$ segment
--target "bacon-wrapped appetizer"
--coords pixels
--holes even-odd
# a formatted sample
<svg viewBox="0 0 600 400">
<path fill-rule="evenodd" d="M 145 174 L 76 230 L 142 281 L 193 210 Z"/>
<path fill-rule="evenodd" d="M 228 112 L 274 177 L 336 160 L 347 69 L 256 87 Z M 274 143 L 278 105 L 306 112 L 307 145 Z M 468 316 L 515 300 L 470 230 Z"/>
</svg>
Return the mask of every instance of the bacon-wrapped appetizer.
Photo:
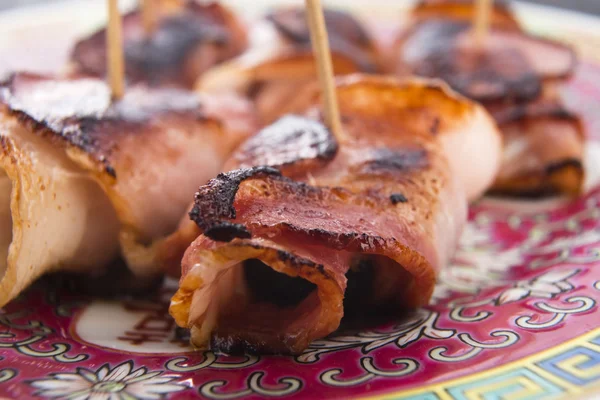
<svg viewBox="0 0 600 400">
<path fill-rule="evenodd" d="M 581 190 L 584 178 L 583 157 L 585 149 L 585 141 L 584 128 L 579 117 L 564 108 L 559 101 L 540 100 L 530 103 L 489 109 L 502 130 L 505 143 L 502 166 L 491 192 L 493 194 L 532 197 L 561 194 L 576 196 Z"/>
<path fill-rule="evenodd" d="M 426 81 L 403 82 L 384 78 L 353 76 L 339 82 L 338 91 L 344 132 L 348 139 L 341 143 L 315 118 L 319 113 L 317 89 L 303 97 L 308 100 L 305 116 L 289 115 L 270 125 L 240 147 L 226 167 L 237 169 L 221 174 L 199 189 L 190 216 L 194 225 L 186 223 L 174 238 L 186 244 L 194 240 L 183 256 L 181 286 L 171 302 L 170 312 L 180 326 L 190 328 L 193 345 L 225 352 L 252 351 L 299 354 L 312 341 L 336 331 L 343 317 L 368 308 L 390 308 L 396 312 L 428 303 L 438 273 L 452 255 L 466 217 L 467 199 L 483 192 L 496 176 L 501 150 L 500 136 L 492 119 L 483 108 L 449 91 L 446 87 Z"/>
<path fill-rule="evenodd" d="M 473 2 L 469 0 L 421 0 L 413 10 L 410 16 L 412 24 L 433 19 L 455 20 L 461 22 L 474 20 Z M 498 28 L 520 30 L 520 25 L 513 15 L 504 0 L 495 0 L 495 6 L 492 17 L 490 22 L 492 26 Z"/>
<path fill-rule="evenodd" d="M 256 129 L 252 109 L 243 99 L 199 98 L 196 94 L 173 89 L 148 89 L 144 87 L 131 87 L 121 101 L 111 102 L 110 90 L 104 82 L 96 79 L 58 79 L 19 73 L 0 85 L 0 165 L 2 188 L 2 252 L 0 275 L 0 307 L 8 302 L 40 275 L 51 270 L 88 271 L 105 267 L 121 255 L 138 277 L 148 277 L 158 273 L 150 246 L 154 241 L 173 232 L 188 208 L 190 199 L 200 182 L 214 176 L 236 146 Z"/>
<path fill-rule="evenodd" d="M 497 1 L 491 16 L 491 29 L 482 48 L 477 46 L 471 27 L 475 10 L 472 1 L 446 0 L 442 1 L 424 1 L 413 10 L 414 19 L 399 37 L 394 54 L 398 75 L 417 75 L 444 79 L 457 91 L 484 104 L 496 118 L 505 136 L 505 148 L 503 166 L 492 192 L 501 194 L 535 196 L 560 193 L 574 195 L 580 192 L 584 178 L 583 162 L 584 134 L 578 117 L 565 109 L 557 92 L 558 86 L 570 77 L 577 63 L 573 50 L 561 44 L 527 34 L 520 27 L 505 4 Z"/>
<path fill-rule="evenodd" d="M 154 30 L 149 35 L 145 32 L 140 11 L 134 11 L 123 16 L 123 34 L 127 81 L 131 84 L 142 82 L 152 86 L 172 86 L 190 89 L 201 74 L 210 68 L 242 53 L 247 45 L 246 32 L 245 28 L 232 11 L 216 2 L 201 2 L 197 0 L 190 0 L 184 5 L 174 5 L 165 0 L 159 0 L 156 14 L 160 17 Z M 102 77 L 106 76 L 106 30 L 102 29 L 76 44 L 72 54 L 72 73 Z"/>
<path fill-rule="evenodd" d="M 258 112 L 264 123 L 272 122 L 281 115 L 281 107 L 296 96 L 299 88 L 311 81 L 316 81 L 317 75 L 304 8 L 288 8 L 273 12 L 253 26 L 250 32 L 250 42 L 248 50 L 242 55 L 212 70 L 200 77 L 197 87 L 200 91 L 215 91 L 232 90 L 246 95 L 255 102 Z M 334 69 L 336 74 L 341 75 L 357 72 L 372 73 L 382 72 L 384 66 L 379 48 L 363 26 L 351 15 L 344 12 L 326 9 L 324 13 L 330 40 Z"/>
</svg>

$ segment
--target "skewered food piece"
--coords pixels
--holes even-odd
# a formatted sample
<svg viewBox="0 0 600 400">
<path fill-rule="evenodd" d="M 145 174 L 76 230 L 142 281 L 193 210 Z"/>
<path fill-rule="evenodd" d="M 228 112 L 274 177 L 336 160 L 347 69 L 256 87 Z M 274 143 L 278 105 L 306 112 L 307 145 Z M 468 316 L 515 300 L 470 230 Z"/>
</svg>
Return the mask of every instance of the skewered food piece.
<svg viewBox="0 0 600 400">
<path fill-rule="evenodd" d="M 339 81 L 338 93 L 344 131 L 348 139 L 340 144 L 319 120 L 319 90 L 315 87 L 300 95 L 303 111 L 284 117 L 243 144 L 224 167 L 226 171 L 199 189 L 189 220 L 182 223 L 180 231 L 170 239 L 186 245 L 193 241 L 183 257 L 180 287 L 169 309 L 179 326 L 190 328 L 194 346 L 227 352 L 300 353 L 312 341 L 336 331 L 343 316 L 351 316 L 366 310 L 389 308 L 395 312 L 428 304 L 437 275 L 452 255 L 466 219 L 468 201 L 485 191 L 497 172 L 501 150 L 500 136 L 490 115 L 481 107 L 450 91 L 446 86 L 428 81 L 398 81 L 391 78 L 352 76 Z"/>
<path fill-rule="evenodd" d="M 156 12 L 160 17 L 154 32 L 146 33 L 142 23 L 141 11 L 137 10 L 129 13 L 123 17 L 123 29 L 126 76 L 128 83 L 133 84 L 142 82 L 152 86 L 172 86 L 191 89 L 197 78 L 210 68 L 242 53 L 247 45 L 246 32 L 245 28 L 232 11 L 217 2 L 203 2 L 192 0 L 183 5 L 172 5 L 167 1 L 161 0 Z M 77 43 L 72 54 L 72 73 L 102 78 L 106 76 L 106 30 L 102 29 Z"/>
<path fill-rule="evenodd" d="M 495 117 L 504 135 L 505 148 L 502 169 L 491 192 L 504 195 L 535 196 L 559 194 L 576 195 L 580 192 L 584 179 L 583 159 L 585 136 L 578 116 L 567 110 L 560 99 L 559 88 L 572 74 L 577 63 L 573 50 L 560 43 L 530 35 L 523 30 L 504 3 L 496 2 L 491 17 L 491 28 L 482 48 L 477 45 L 471 28 L 475 7 L 471 0 L 422 1 L 413 11 L 412 21 L 400 35 L 393 53 L 396 58 L 396 71 L 399 76 L 412 75 L 443 79 L 459 92 L 482 103 Z"/>
<path fill-rule="evenodd" d="M 152 277 L 161 272 L 155 263 L 151 246 L 154 241 L 173 232 L 186 209 L 198 183 L 207 180 L 221 169 L 223 163 L 237 145 L 256 130 L 252 110 L 242 99 L 208 97 L 202 98 L 193 93 L 172 89 L 151 90 L 144 87 L 131 87 L 121 101 L 111 102 L 110 91 L 104 82 L 96 79 L 61 79 L 18 73 L 0 85 L 0 162 L 2 197 L 0 214 L 3 221 L 0 247 L 4 256 L 0 265 L 0 306 L 4 305 L 45 272 L 58 270 L 86 272 L 103 268 L 119 257 L 124 257 L 130 268 L 140 279 Z"/>
<path fill-rule="evenodd" d="M 488 107 L 501 128 L 505 144 L 502 167 L 491 190 L 491 194 L 531 197 L 549 196 L 559 194 L 576 196 L 581 192 L 584 179 L 584 168 L 583 161 L 585 150 L 585 136 L 583 124 L 578 116 L 565 108 L 559 100 L 547 100 L 542 98 L 537 101 L 510 106 Z"/>
<path fill-rule="evenodd" d="M 219 92 L 226 90 L 232 90 L 245 95 L 255 102 L 258 111 L 264 123 L 271 123 L 281 115 L 281 107 L 296 97 L 299 88 L 309 82 L 317 80 L 317 75 L 305 10 L 300 8 L 287 8 L 273 12 L 254 25 L 250 31 L 250 44 L 248 50 L 242 55 L 212 70 L 200 77 L 197 87 L 200 91 Z M 378 46 L 360 22 L 348 13 L 332 10 L 325 10 L 324 14 L 329 35 L 334 69 L 336 74 L 341 75 L 357 72 L 378 73 L 383 71 L 384 65 Z"/>
</svg>

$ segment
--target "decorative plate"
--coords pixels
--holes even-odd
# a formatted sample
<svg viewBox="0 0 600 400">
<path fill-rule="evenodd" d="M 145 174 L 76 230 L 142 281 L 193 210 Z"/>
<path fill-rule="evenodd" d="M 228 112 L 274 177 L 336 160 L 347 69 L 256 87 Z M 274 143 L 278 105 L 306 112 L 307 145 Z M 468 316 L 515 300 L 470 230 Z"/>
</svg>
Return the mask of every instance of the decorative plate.
<svg viewBox="0 0 600 400">
<path fill-rule="evenodd" d="M 109 301 L 74 295 L 69 291 L 41 282 L 0 311 L 0 398 L 133 399 L 184 399 L 201 397 L 219 399 L 276 397 L 297 398 L 382 398 L 431 400 L 466 399 L 535 399 L 578 395 L 591 398 L 600 381 L 600 190 L 594 177 L 600 170 L 597 143 L 590 143 L 589 190 L 583 198 L 570 202 L 557 200 L 534 203 L 518 203 L 487 199 L 472 207 L 471 218 L 452 266 L 444 271 L 431 305 L 391 324 L 317 341 L 300 357 L 228 357 L 192 352 L 184 338 L 180 337 L 167 311 L 173 284 L 168 282 L 153 299 Z M 102 18 L 104 1 L 68 2 L 35 7 L 0 15 L 0 49 L 3 71 L 14 68 L 51 70 L 63 65 L 71 40 Z M 600 47 L 600 21 L 581 15 L 542 7 L 518 6 L 519 13 L 530 28 L 577 44 L 585 61 L 565 93 L 571 105 L 583 113 L 592 139 L 600 140 L 600 66 L 594 65 L 593 52 Z M 386 0 L 370 0 L 369 16 L 400 16 L 400 7 Z"/>
</svg>

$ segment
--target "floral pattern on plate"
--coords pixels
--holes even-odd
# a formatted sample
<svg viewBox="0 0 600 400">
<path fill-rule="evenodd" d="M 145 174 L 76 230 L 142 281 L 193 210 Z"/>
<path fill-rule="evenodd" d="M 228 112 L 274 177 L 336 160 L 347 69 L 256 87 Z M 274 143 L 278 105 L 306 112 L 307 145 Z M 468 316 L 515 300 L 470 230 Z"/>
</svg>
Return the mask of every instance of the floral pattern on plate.
<svg viewBox="0 0 600 400">
<path fill-rule="evenodd" d="M 111 370 L 107 363 L 94 372 L 82 367 L 77 368 L 76 373 L 63 373 L 51 374 L 51 378 L 33 381 L 31 385 L 39 390 L 33 395 L 49 398 L 68 398 L 72 400 L 102 400 L 106 399 L 115 400 L 148 399 L 157 399 L 166 394 L 178 392 L 187 388 L 185 385 L 170 383 L 178 377 L 161 377 L 163 371 L 148 372 L 143 366 L 133 371 L 133 363 L 129 361 L 123 363 Z"/>
</svg>

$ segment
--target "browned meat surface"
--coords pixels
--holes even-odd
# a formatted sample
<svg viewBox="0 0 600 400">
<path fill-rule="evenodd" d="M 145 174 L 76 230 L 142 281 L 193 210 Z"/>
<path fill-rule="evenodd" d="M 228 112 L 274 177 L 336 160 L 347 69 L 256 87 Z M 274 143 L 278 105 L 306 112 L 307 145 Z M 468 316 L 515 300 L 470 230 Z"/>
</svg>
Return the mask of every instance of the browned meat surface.
<svg viewBox="0 0 600 400">
<path fill-rule="evenodd" d="M 359 314 L 361 307 L 391 308 L 394 312 L 428 303 L 437 274 L 452 254 L 466 218 L 467 198 L 486 189 L 498 169 L 501 145 L 500 138 L 490 116 L 480 107 L 430 82 L 403 82 L 382 78 L 353 77 L 340 82 L 338 89 L 344 131 L 349 139 L 339 144 L 319 120 L 309 118 L 320 114 L 318 90 L 311 89 L 301 97 L 307 100 L 301 115 L 285 116 L 242 145 L 227 164 L 225 172 L 199 189 L 190 217 L 196 226 L 183 222 L 180 231 L 170 239 L 183 246 L 193 241 L 183 257 L 181 286 L 171 303 L 171 312 L 180 326 L 190 328 L 194 346 L 228 352 L 254 351 L 298 354 L 314 339 L 321 338 L 336 330 L 343 316 Z M 489 146 L 485 156 L 465 162 L 464 151 L 478 146 L 483 137 Z"/>
<path fill-rule="evenodd" d="M 185 6 L 175 6 L 164 5 L 157 12 L 161 17 L 155 30 L 149 36 L 145 33 L 142 24 L 140 11 L 133 11 L 123 17 L 124 46 L 127 82 L 131 84 L 145 83 L 151 86 L 172 86 L 184 88 L 192 88 L 197 78 L 210 68 L 242 53 L 246 47 L 247 43 L 245 27 L 230 10 L 216 2 L 202 2 L 194 0 L 187 2 Z M 102 29 L 77 43 L 72 53 L 73 73 L 101 77 L 106 77 L 106 30 Z"/>
<path fill-rule="evenodd" d="M 263 122 L 270 123 L 282 115 L 282 106 L 294 99 L 300 87 L 318 79 L 304 9 L 288 8 L 273 12 L 254 25 L 250 31 L 250 46 L 244 54 L 237 58 L 216 68 L 200 78 L 197 88 L 201 91 L 219 92 L 230 90 L 243 94 L 254 101 Z M 325 9 L 325 18 L 329 34 L 335 74 L 342 75 L 358 72 L 373 73 L 383 72 L 384 68 L 383 58 L 377 45 L 360 22 L 348 13 Z"/>
<path fill-rule="evenodd" d="M 121 255 L 139 277 L 149 277 L 160 272 L 151 245 L 157 240 L 173 232 L 189 205 L 190 198 L 199 182 L 206 181 L 220 170 L 224 161 L 238 144 L 256 129 L 252 108 L 240 99 L 201 98 L 193 93 L 172 89 L 151 90 L 144 87 L 131 87 L 121 101 L 111 102 L 109 89 L 103 81 L 92 79 L 58 79 L 20 73 L 0 85 L 0 136 L 3 144 L 0 159 L 3 181 L 11 190 L 7 190 L 2 215 L 13 222 L 5 227 L 2 246 L 9 259 L 0 269 L 0 304 L 6 303 L 38 276 L 51 269 L 76 269 L 101 268 Z"/>
<path fill-rule="evenodd" d="M 492 27 L 483 48 L 478 48 L 473 39 L 471 26 L 475 10 L 472 2 L 457 0 L 424 1 L 414 9 L 412 22 L 404 30 L 397 41 L 394 53 L 397 74 L 441 78 L 461 93 L 484 104 L 496 118 L 504 135 L 505 149 L 501 171 L 491 192 L 495 194 L 517 196 L 578 195 L 584 182 L 583 160 L 585 137 L 579 117 L 565 111 L 559 93 L 559 86 L 569 78 L 578 62 L 572 49 L 562 44 L 528 34 L 521 29 L 506 4 L 495 3 L 492 19 Z"/>
</svg>

